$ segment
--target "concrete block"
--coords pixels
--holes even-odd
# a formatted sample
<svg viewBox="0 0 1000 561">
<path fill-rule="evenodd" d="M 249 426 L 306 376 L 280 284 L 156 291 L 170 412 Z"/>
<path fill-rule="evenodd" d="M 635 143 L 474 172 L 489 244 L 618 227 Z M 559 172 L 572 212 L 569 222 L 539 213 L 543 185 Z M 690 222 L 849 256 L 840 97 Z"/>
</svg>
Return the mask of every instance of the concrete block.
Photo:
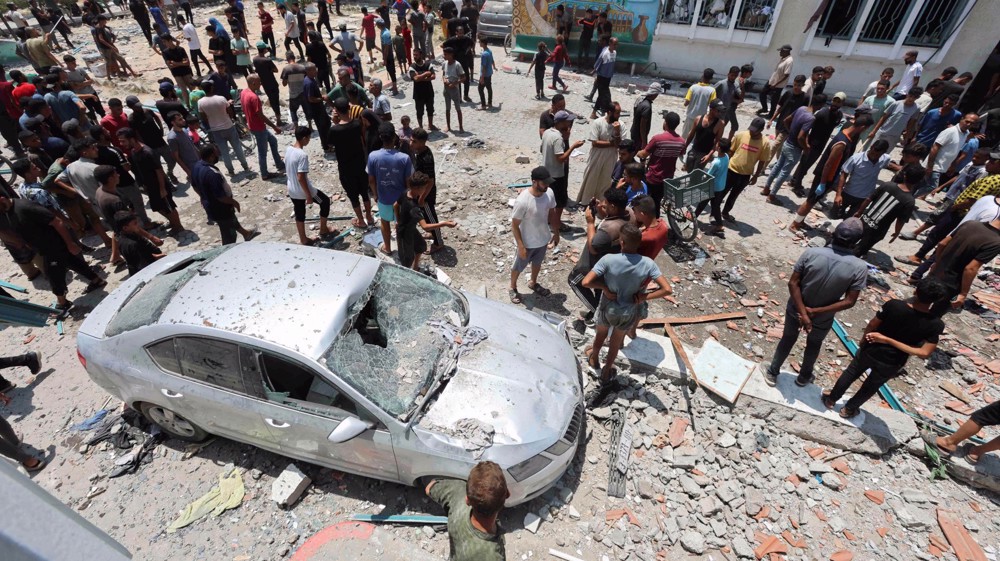
<svg viewBox="0 0 1000 561">
<path fill-rule="evenodd" d="M 1000 458 L 995 454 L 988 454 L 981 456 L 979 462 L 975 464 L 969 463 L 963 458 L 971 445 L 967 443 L 959 447 L 955 454 L 948 458 L 941 458 L 947 467 L 949 475 L 972 486 L 1000 493 Z M 907 451 L 919 457 L 926 457 L 923 440 L 918 438 L 907 443 Z"/>
<path fill-rule="evenodd" d="M 307 476 L 294 464 L 289 464 L 283 471 L 274 481 L 272 485 L 272 498 L 281 508 L 287 508 L 294 504 L 301 496 L 304 491 L 311 483 L 311 479 Z"/>
</svg>

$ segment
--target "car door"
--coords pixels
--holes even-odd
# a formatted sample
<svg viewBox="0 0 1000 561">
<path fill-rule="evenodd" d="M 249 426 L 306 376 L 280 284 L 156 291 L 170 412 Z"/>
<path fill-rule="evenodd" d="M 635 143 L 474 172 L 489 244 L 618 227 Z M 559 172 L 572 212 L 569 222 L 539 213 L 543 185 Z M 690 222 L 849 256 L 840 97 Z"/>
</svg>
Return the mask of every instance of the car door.
<svg viewBox="0 0 1000 561">
<path fill-rule="evenodd" d="M 189 419 L 207 432 L 275 451 L 279 451 L 276 435 L 269 428 L 259 410 L 259 404 L 265 402 L 264 390 L 254 356 L 241 357 L 241 347 L 233 342 L 213 338 L 184 336 L 164 339 L 146 346 L 146 350 L 164 375 L 155 386 L 161 397 L 160 404 Z M 250 368 L 246 372 L 242 363 L 248 363 Z"/>
<path fill-rule="evenodd" d="M 326 378 L 306 366 L 270 351 L 257 351 L 267 400 L 262 406 L 266 423 L 277 436 L 283 453 L 349 472 L 398 482 L 398 472 L 390 434 L 375 416 L 364 410 L 340 391 Z M 372 425 L 350 440 L 338 443 L 329 440 L 333 432 L 347 417 L 356 417 Z"/>
</svg>

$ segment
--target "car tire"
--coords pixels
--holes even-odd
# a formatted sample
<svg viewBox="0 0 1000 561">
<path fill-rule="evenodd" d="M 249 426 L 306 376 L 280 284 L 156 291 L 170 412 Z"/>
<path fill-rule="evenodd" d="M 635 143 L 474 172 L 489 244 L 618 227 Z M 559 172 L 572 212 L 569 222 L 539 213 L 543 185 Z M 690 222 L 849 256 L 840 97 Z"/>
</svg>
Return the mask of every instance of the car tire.
<svg viewBox="0 0 1000 561">
<path fill-rule="evenodd" d="M 163 406 L 147 403 L 141 403 L 140 410 L 145 418 L 157 426 L 173 438 L 188 442 L 201 442 L 207 439 L 210 435 L 198 426 L 182 416 Z"/>
</svg>

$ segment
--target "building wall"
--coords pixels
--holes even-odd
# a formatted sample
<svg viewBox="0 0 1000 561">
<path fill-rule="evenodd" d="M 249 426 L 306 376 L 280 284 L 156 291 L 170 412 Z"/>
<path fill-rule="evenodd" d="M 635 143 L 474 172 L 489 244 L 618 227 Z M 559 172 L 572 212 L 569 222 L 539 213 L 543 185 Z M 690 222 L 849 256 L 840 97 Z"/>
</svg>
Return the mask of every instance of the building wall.
<svg viewBox="0 0 1000 561">
<path fill-rule="evenodd" d="M 804 34 L 805 27 L 820 0 L 778 0 L 775 24 L 766 32 L 752 32 L 663 23 L 658 24 L 650 55 L 651 66 L 647 72 L 675 79 L 696 80 L 707 66 L 713 68 L 718 76 L 724 75 L 730 66 L 751 63 L 755 68 L 753 81 L 760 86 L 769 77 L 778 60 L 777 48 L 786 43 L 793 47 L 794 66 L 792 74 L 808 74 L 814 66 L 833 66 L 837 71 L 825 90 L 830 94 L 844 90 L 853 99 L 860 95 L 870 82 L 878 78 L 880 71 L 887 66 L 895 67 L 897 79 L 903 70 L 902 54 L 914 47 L 871 44 L 857 41 L 847 56 L 843 54 L 850 45 L 848 41 L 832 41 L 829 47 L 825 46 L 825 38 L 815 38 L 816 23 Z M 941 69 L 951 65 L 963 71 L 978 72 L 1000 37 L 996 30 L 995 0 L 978 0 L 969 7 L 970 11 L 961 26 L 933 58 L 934 48 L 918 48 L 924 69 L 921 85 L 939 75 Z"/>
</svg>

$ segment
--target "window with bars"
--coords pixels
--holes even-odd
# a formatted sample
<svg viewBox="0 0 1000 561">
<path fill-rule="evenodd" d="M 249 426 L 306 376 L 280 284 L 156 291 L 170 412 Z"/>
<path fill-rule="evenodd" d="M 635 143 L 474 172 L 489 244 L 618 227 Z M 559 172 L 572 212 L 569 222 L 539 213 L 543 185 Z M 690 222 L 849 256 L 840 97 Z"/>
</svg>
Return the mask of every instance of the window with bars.
<svg viewBox="0 0 1000 561">
<path fill-rule="evenodd" d="M 660 21 L 678 24 L 690 24 L 696 5 L 696 0 L 666 0 L 663 5 L 663 10 L 661 13 Z"/>
<path fill-rule="evenodd" d="M 926 0 L 920 10 L 913 26 L 904 40 L 904 45 L 930 47 L 939 47 L 945 43 L 959 22 L 959 19 L 968 0 Z"/>
<path fill-rule="evenodd" d="M 872 5 L 859 37 L 860 41 L 876 43 L 883 43 L 894 44 L 898 37 L 907 18 L 909 10 L 913 4 L 912 0 L 873 0 Z"/>
<path fill-rule="evenodd" d="M 707 27 L 728 28 L 730 24 L 733 7 L 735 0 L 704 0 L 698 21 L 698 25 Z"/>
<path fill-rule="evenodd" d="M 831 0 L 817 28 L 816 36 L 831 39 L 850 39 L 854 31 L 855 21 L 860 16 L 865 0 Z"/>
<path fill-rule="evenodd" d="M 736 29 L 751 31 L 758 31 L 765 32 L 770 28 L 774 18 L 775 12 L 775 7 L 777 0 L 744 0 L 740 8 L 736 25 Z"/>
</svg>

